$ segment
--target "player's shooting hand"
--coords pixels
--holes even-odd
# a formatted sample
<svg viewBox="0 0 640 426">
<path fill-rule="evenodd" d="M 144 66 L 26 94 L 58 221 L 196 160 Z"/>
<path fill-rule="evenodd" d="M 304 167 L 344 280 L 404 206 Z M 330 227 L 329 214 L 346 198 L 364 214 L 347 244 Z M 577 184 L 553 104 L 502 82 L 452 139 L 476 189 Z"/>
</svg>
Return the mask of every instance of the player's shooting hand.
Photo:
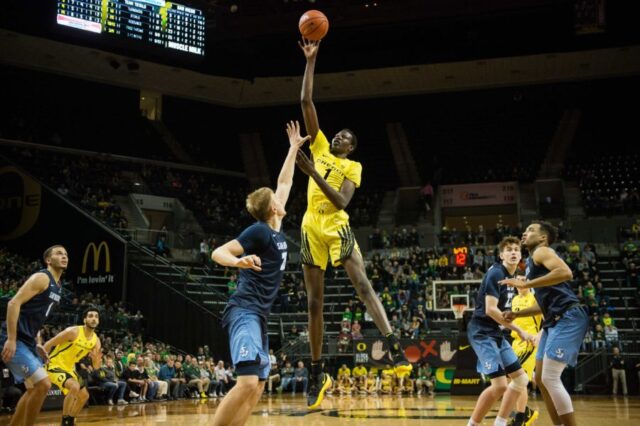
<svg viewBox="0 0 640 426">
<path fill-rule="evenodd" d="M 317 55 L 319 47 L 320 41 L 314 41 L 308 40 L 303 38 L 302 41 L 297 41 L 304 54 L 307 60 L 314 59 Z"/>
<path fill-rule="evenodd" d="M 261 271 L 261 260 L 258 256 L 254 255 L 249 255 L 238 259 L 236 266 L 241 269 L 251 269 L 257 271 Z"/>
<path fill-rule="evenodd" d="M 315 171 L 315 167 L 312 161 L 303 151 L 299 150 L 296 157 L 296 164 L 301 171 L 307 175 L 311 175 Z"/>
<path fill-rule="evenodd" d="M 499 281 L 499 284 L 506 285 L 517 288 L 525 288 L 525 286 L 526 282 L 522 281 L 521 279 L 515 278 L 510 278 Z"/>
<path fill-rule="evenodd" d="M 3 348 L 2 353 L 2 359 L 4 363 L 8 363 L 14 357 L 16 350 L 16 341 L 7 339 Z"/>
<path fill-rule="evenodd" d="M 49 356 L 43 345 L 39 344 L 36 347 L 37 352 L 40 357 L 45 365 L 49 363 Z"/>
<path fill-rule="evenodd" d="M 300 134 L 300 125 L 298 121 L 290 121 L 287 125 L 287 129 L 286 129 L 290 144 L 291 148 L 298 149 L 308 140 L 311 138 L 308 134 L 304 139 Z"/>
<path fill-rule="evenodd" d="M 511 322 L 516 318 L 516 314 L 514 312 L 510 311 L 503 311 L 502 314 L 503 320 L 507 322 Z"/>
</svg>

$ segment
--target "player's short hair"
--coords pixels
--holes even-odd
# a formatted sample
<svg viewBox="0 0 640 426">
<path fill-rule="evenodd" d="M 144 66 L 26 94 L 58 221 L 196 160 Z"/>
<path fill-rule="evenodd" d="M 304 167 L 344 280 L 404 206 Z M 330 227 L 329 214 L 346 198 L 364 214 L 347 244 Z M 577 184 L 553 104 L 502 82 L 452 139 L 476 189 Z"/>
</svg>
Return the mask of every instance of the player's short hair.
<svg viewBox="0 0 640 426">
<path fill-rule="evenodd" d="M 263 222 L 269 219 L 271 212 L 271 206 L 273 191 L 267 187 L 262 187 L 257 189 L 248 195 L 246 199 L 246 207 L 248 211 L 255 219 Z"/>
<path fill-rule="evenodd" d="M 65 248 L 61 245 L 57 244 L 58 245 L 54 245 L 46 249 L 43 254 L 43 260 L 46 266 L 46 263 L 47 259 L 51 257 L 54 249 L 60 247 Z"/>
<path fill-rule="evenodd" d="M 502 252 L 506 246 L 514 244 L 520 246 L 520 239 L 514 236 L 507 236 L 502 239 L 498 245 L 498 248 L 500 252 Z"/>
<path fill-rule="evenodd" d="M 346 128 L 342 130 L 344 131 L 348 131 L 351 136 L 351 142 L 353 149 L 354 152 L 357 147 L 358 143 L 358 139 L 354 132 L 350 129 Z"/>
<path fill-rule="evenodd" d="M 540 220 L 536 221 L 533 221 L 532 224 L 538 224 L 541 232 L 547 235 L 547 241 L 549 245 L 553 244 L 556 240 L 558 235 L 558 229 L 549 222 Z"/>
<path fill-rule="evenodd" d="M 83 317 L 82 315 L 83 320 L 87 318 L 89 312 L 96 312 L 100 317 L 100 312 L 98 308 L 96 306 L 90 305 L 92 306 L 88 306 L 83 312 Z"/>
</svg>

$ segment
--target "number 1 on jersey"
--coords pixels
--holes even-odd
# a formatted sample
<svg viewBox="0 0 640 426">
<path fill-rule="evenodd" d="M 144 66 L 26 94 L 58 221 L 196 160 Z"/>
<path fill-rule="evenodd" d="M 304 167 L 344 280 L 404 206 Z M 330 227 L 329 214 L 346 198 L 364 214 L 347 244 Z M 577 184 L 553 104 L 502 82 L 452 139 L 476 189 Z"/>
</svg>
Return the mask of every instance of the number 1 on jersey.
<svg viewBox="0 0 640 426">
<path fill-rule="evenodd" d="M 45 318 L 47 318 L 48 317 L 55 302 L 51 302 L 45 314 Z"/>
</svg>

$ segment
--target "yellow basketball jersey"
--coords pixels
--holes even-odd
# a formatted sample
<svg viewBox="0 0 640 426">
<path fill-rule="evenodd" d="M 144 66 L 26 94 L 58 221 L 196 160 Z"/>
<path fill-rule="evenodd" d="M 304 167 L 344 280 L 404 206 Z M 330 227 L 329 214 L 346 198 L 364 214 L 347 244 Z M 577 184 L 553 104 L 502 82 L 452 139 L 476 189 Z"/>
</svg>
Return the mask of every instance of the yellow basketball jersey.
<svg viewBox="0 0 640 426">
<path fill-rule="evenodd" d="M 330 151 L 330 147 L 329 142 L 323 132 L 319 131 L 313 144 L 311 144 L 311 150 L 316 171 L 324 178 L 333 189 L 339 191 L 345 179 L 352 181 L 358 188 L 361 182 L 362 166 L 360 163 L 344 158 L 335 157 Z M 335 207 L 312 178 L 309 178 L 307 200 L 308 205 L 307 210 L 324 214 L 338 211 Z"/>
<path fill-rule="evenodd" d="M 392 382 L 391 378 L 387 378 L 389 377 L 381 379 L 381 388 L 384 390 L 391 390 Z"/>
<path fill-rule="evenodd" d="M 363 366 L 359 366 L 361 367 L 355 367 L 352 372 L 354 377 L 358 377 L 365 376 L 367 375 L 367 371 L 365 367 Z"/>
<path fill-rule="evenodd" d="M 78 330 L 78 335 L 75 340 L 57 345 L 50 354 L 50 359 L 49 368 L 55 367 L 68 371 L 74 371 L 76 363 L 80 361 L 83 358 L 96 346 L 98 338 L 95 332 L 92 334 L 91 338 L 87 339 L 84 333 L 83 326 L 77 326 Z"/>
<path fill-rule="evenodd" d="M 394 369 L 392 368 L 390 369 L 388 369 L 382 370 L 382 375 L 387 375 L 391 377 L 394 377 L 395 375 Z"/>
<path fill-rule="evenodd" d="M 341 367 L 338 371 L 338 376 L 343 376 L 343 375 L 348 377 L 351 376 L 351 371 L 348 367 L 344 369 L 342 368 Z"/>
<path fill-rule="evenodd" d="M 525 317 L 517 318 L 512 322 L 524 331 L 530 334 L 534 335 L 538 333 L 540 329 L 542 320 L 542 315 L 538 315 L 531 317 Z M 535 298 L 532 292 L 529 292 L 526 296 L 519 295 L 515 295 L 512 300 L 512 312 L 518 312 L 532 306 L 536 303 Z M 516 340 L 520 340 L 519 335 L 513 330 L 510 335 Z"/>
</svg>

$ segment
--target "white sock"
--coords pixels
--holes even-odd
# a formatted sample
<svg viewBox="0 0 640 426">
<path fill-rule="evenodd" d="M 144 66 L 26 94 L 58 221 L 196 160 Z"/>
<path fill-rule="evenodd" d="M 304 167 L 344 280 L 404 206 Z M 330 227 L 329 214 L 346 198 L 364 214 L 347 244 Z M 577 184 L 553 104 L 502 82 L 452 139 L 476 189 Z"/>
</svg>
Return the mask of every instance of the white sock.
<svg viewBox="0 0 640 426">
<path fill-rule="evenodd" d="M 494 422 L 494 426 L 507 426 L 507 419 L 500 417 L 496 417 L 496 418 Z"/>
<path fill-rule="evenodd" d="M 471 419 L 469 419 L 467 426 L 480 426 L 481 424 L 476 423 Z"/>
</svg>

